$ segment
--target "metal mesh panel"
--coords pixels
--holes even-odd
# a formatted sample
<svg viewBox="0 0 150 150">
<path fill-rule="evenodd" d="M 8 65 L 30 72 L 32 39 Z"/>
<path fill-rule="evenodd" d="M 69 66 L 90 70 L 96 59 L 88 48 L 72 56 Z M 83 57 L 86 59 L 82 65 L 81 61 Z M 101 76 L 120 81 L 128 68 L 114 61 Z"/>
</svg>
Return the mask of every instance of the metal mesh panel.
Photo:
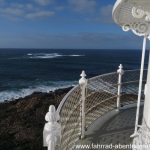
<svg viewBox="0 0 150 150">
<path fill-rule="evenodd" d="M 72 145 L 70 143 L 78 139 L 80 135 L 80 128 L 79 124 L 80 114 L 80 101 L 81 93 L 80 88 L 78 85 L 66 98 L 64 103 L 59 113 L 60 113 L 60 120 L 62 128 L 62 140 L 61 144 L 60 149 L 66 150 L 71 148 Z"/>
<path fill-rule="evenodd" d="M 119 73 L 115 72 L 114 73 L 106 74 L 95 77 L 88 80 L 87 91 L 86 89 L 85 111 L 85 120 L 86 128 L 88 128 L 95 120 L 104 115 L 108 112 L 112 110 L 116 109 L 117 94 L 118 88 L 118 74 Z M 61 120 L 60 120 L 62 128 L 62 138 L 61 145 L 59 149 L 62 150 L 70 150 L 78 139 L 79 139 L 81 130 L 80 107 L 81 103 L 80 101 L 81 95 L 81 91 L 80 86 L 76 86 L 63 100 L 63 101 L 57 110 L 60 115 Z M 122 86 L 121 90 L 122 90 L 120 99 L 121 105 L 122 106 L 130 104 L 135 103 L 137 100 L 139 81 L 139 77 L 140 71 L 138 70 L 134 70 L 132 71 L 125 71 L 123 76 L 122 79 Z M 145 69 L 144 74 L 143 85 L 145 84 L 147 72 Z M 142 99 L 144 99 L 144 95 L 142 90 Z M 144 90 L 144 85 L 143 88 Z"/>
<path fill-rule="evenodd" d="M 129 71 L 125 71 L 123 75 L 122 82 L 124 83 L 128 82 L 127 83 L 131 82 L 135 82 L 135 81 L 139 82 L 140 74 L 140 70 L 127 70 Z M 143 76 L 143 80 L 146 81 L 147 74 L 147 70 L 144 70 Z"/>
<path fill-rule="evenodd" d="M 88 128 L 88 127 L 92 122 L 106 113 L 110 111 L 116 107 L 117 91 L 118 74 L 115 72 L 113 73 L 107 74 L 99 76 L 89 79 L 87 89 L 87 95 L 85 103 L 86 124 L 86 128 Z"/>
<path fill-rule="evenodd" d="M 133 70 L 129 71 L 125 71 L 125 72 L 122 79 L 122 85 L 121 100 L 121 104 L 122 106 L 127 105 L 133 103 L 135 103 L 137 101 L 138 95 L 139 82 L 140 74 L 140 70 Z M 143 78 L 143 82 L 142 86 L 143 84 L 142 91 L 141 100 L 144 100 L 144 87 L 146 82 L 147 74 L 147 70 L 144 70 Z"/>
</svg>

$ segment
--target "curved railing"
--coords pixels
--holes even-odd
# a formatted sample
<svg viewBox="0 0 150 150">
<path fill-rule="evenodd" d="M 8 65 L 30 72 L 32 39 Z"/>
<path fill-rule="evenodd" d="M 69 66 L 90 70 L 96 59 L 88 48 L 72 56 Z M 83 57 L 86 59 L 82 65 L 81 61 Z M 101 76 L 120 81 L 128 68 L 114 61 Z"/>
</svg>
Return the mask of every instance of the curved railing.
<svg viewBox="0 0 150 150">
<path fill-rule="evenodd" d="M 116 109 L 116 104 L 118 96 L 118 77 L 119 75 L 116 71 L 112 73 L 102 75 L 92 78 L 88 79 L 88 82 L 86 87 L 85 108 L 85 128 L 88 128 L 95 120 L 104 115 L 110 111 Z M 62 150 L 68 150 L 73 149 L 73 147 L 76 141 L 78 141 L 81 135 L 81 87 L 78 85 L 72 89 L 64 98 L 60 104 L 56 112 L 60 114 L 60 119 L 62 136 L 60 148 Z M 138 70 L 127 70 L 129 71 L 124 71 L 124 73 L 122 76 L 121 91 L 122 91 L 119 96 L 120 96 L 120 106 L 123 107 L 123 106 L 135 103 L 137 100 L 138 91 L 139 79 L 140 71 Z M 147 70 L 144 70 L 144 74 L 143 83 L 145 83 L 147 74 Z M 144 93 L 142 90 L 142 99 L 144 99 Z"/>
</svg>

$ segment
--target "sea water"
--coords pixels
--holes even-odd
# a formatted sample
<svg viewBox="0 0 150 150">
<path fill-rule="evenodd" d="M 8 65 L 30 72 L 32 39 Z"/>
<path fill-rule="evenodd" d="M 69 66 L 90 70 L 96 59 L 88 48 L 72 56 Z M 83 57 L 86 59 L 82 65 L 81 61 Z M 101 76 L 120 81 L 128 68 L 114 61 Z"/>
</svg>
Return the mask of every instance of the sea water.
<svg viewBox="0 0 150 150">
<path fill-rule="evenodd" d="M 140 63 L 141 51 L 139 50 L 83 50 L 67 49 L 69 50 L 61 49 L 57 50 L 57 49 L 52 50 L 44 49 L 0 49 L 0 102 L 7 100 L 18 99 L 16 98 L 24 97 L 33 93 L 34 92 L 46 92 L 53 91 L 56 89 L 68 87 L 77 84 L 80 77 L 81 70 L 85 70 L 88 78 L 98 75 L 102 74 L 116 71 L 119 65 L 119 64 L 123 64 L 125 70 L 136 69 L 140 69 Z M 147 51 L 146 58 L 149 56 Z"/>
</svg>

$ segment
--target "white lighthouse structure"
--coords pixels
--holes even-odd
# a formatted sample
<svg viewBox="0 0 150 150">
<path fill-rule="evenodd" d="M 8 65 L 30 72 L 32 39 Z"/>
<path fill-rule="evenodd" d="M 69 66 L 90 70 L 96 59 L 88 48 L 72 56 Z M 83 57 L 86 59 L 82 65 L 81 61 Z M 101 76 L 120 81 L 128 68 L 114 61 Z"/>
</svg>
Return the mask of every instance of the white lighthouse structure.
<svg viewBox="0 0 150 150">
<path fill-rule="evenodd" d="M 142 125 L 139 124 L 139 118 L 140 108 L 141 96 L 142 84 L 144 65 L 145 55 L 146 45 L 146 41 L 150 39 L 150 0 L 117 0 L 117 1 L 114 6 L 113 11 L 113 18 L 116 23 L 121 26 L 124 31 L 128 31 L 130 30 L 135 34 L 140 37 L 144 37 L 143 44 L 142 52 L 141 65 L 140 75 L 139 84 L 139 88 L 137 106 L 136 118 L 135 125 L 135 129 L 133 135 L 131 135 L 131 138 L 133 138 L 133 149 L 140 150 L 149 150 L 150 148 L 150 61 L 149 59 L 149 63 L 147 79 L 145 86 L 145 95 L 144 110 L 143 114 Z"/>
</svg>

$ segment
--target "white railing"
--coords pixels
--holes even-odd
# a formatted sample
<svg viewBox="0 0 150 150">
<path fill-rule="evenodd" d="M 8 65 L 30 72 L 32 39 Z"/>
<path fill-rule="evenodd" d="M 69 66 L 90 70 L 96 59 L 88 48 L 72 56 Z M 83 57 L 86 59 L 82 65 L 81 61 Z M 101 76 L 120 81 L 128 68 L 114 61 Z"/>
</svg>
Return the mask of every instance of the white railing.
<svg viewBox="0 0 150 150">
<path fill-rule="evenodd" d="M 82 72 L 81 77 L 79 84 L 70 91 L 64 98 L 61 102 L 58 108 L 56 113 L 54 113 L 56 117 L 55 118 L 52 124 L 56 124 L 59 126 L 50 126 L 51 129 L 47 132 L 45 128 L 44 133 L 45 131 L 50 134 L 50 131 L 53 131 L 53 135 L 52 132 L 51 135 L 56 138 L 46 138 L 49 139 L 53 139 L 54 141 L 47 140 L 45 145 L 50 149 L 48 150 L 54 150 L 49 146 L 51 146 L 48 142 L 52 143 L 56 149 L 63 150 L 69 150 L 73 149 L 73 145 L 81 138 L 85 138 L 85 130 L 97 119 L 101 117 L 112 110 L 116 110 L 119 111 L 120 107 L 123 107 L 127 105 L 132 104 L 137 102 L 138 91 L 139 81 L 140 70 L 131 70 L 123 71 L 123 67 L 120 65 L 118 70 L 115 72 L 94 77 L 87 80 L 86 78 L 85 72 Z M 143 83 L 145 83 L 146 79 L 147 72 L 148 71 L 144 70 L 144 77 Z M 142 87 L 142 99 L 144 99 L 144 92 L 144 87 Z M 61 124 L 61 135 L 59 129 Z M 58 142 L 60 139 L 61 136 L 61 143 Z M 60 114 L 60 120 L 58 121 L 59 116 Z M 47 118 L 46 121 L 50 121 Z M 44 134 L 44 140 L 46 137 Z M 59 132 L 55 132 L 53 130 L 57 131 Z"/>
</svg>

